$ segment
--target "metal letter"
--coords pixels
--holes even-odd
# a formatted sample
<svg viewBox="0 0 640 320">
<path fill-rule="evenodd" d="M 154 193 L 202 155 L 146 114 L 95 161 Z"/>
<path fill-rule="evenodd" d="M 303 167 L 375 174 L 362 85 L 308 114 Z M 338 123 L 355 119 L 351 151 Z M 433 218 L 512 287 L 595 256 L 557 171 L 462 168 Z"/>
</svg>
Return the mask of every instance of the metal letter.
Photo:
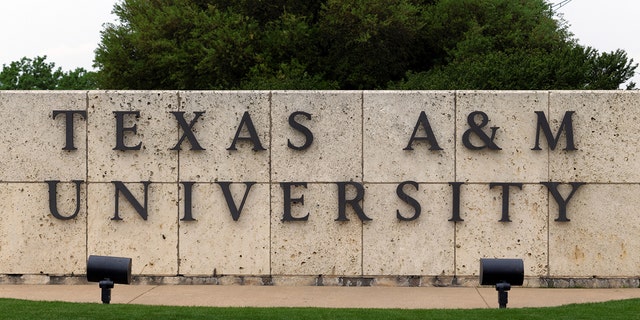
<svg viewBox="0 0 640 320">
<path fill-rule="evenodd" d="M 87 117 L 87 112 L 83 110 L 53 110 L 53 120 L 60 114 L 65 114 L 65 133 L 66 137 L 65 146 L 61 149 L 66 150 L 77 150 L 74 144 L 73 135 L 74 137 L 74 115 L 77 114 L 81 116 L 85 121 Z"/>
<path fill-rule="evenodd" d="M 256 182 L 244 182 L 245 186 L 246 186 L 245 191 L 243 198 L 239 207 L 237 207 L 234 200 L 230 190 L 230 186 L 233 182 L 215 182 L 220 186 L 222 190 L 229 209 L 232 217 L 234 221 L 238 221 L 242 210 L 248 195 L 251 188 Z"/>
<path fill-rule="evenodd" d="M 567 222 L 571 220 L 567 218 L 567 205 L 569 201 L 573 196 L 579 187 L 587 183 L 581 182 L 571 182 L 570 184 L 572 188 L 571 192 L 565 200 L 558 190 L 559 182 L 541 182 L 541 184 L 545 185 L 551 193 L 559 208 L 558 218 L 554 221 L 561 222 Z"/>
<path fill-rule="evenodd" d="M 417 122 L 415 126 L 411 137 L 407 145 L 403 150 L 413 150 L 412 145 L 414 140 L 424 140 L 428 142 L 431 146 L 428 150 L 443 150 L 438 144 L 437 140 L 429 123 L 426 113 L 422 111 Z M 426 136 L 422 137 L 415 137 L 421 125 L 423 127 L 426 134 Z"/>
<path fill-rule="evenodd" d="M 183 132 L 183 134 L 176 145 L 169 150 L 181 150 L 180 146 L 186 137 L 191 145 L 191 150 L 205 150 L 198 142 L 192 130 L 195 123 L 196 123 L 200 116 L 206 112 L 203 111 L 201 112 L 196 112 L 194 117 L 188 125 L 184 117 L 184 112 L 171 112 L 175 117 L 179 124 Z"/>
<path fill-rule="evenodd" d="M 421 207 L 418 201 L 411 197 L 406 194 L 403 189 L 405 185 L 410 185 L 414 187 L 417 192 L 419 189 L 419 184 L 414 181 L 406 181 L 399 184 L 396 190 L 396 192 L 399 198 L 414 208 L 414 213 L 412 217 L 407 218 L 402 215 L 399 210 L 396 211 L 396 215 L 398 220 L 403 221 L 412 221 L 416 219 L 420 216 L 421 212 Z"/>
<path fill-rule="evenodd" d="M 314 138 L 312 132 L 308 128 L 294 120 L 297 115 L 301 115 L 307 118 L 307 120 L 311 120 L 311 114 L 301 111 L 297 111 L 292 113 L 289 117 L 289 125 L 293 128 L 305 135 L 305 143 L 301 146 L 294 146 L 288 138 L 288 147 L 298 151 L 307 149 L 313 142 Z"/>
<path fill-rule="evenodd" d="M 148 188 L 152 181 L 141 181 L 144 187 L 144 205 L 141 205 L 139 201 L 133 196 L 129 189 L 125 186 L 123 182 L 119 181 L 111 181 L 115 186 L 115 212 L 114 217 L 110 220 L 123 220 L 119 215 L 119 195 L 121 191 L 128 201 L 133 207 L 140 216 L 146 221 L 148 216 Z"/>
<path fill-rule="evenodd" d="M 509 215 L 509 191 L 511 186 L 517 187 L 522 190 L 523 183 L 490 183 L 490 189 L 491 189 L 497 186 L 502 186 L 502 216 L 499 222 L 511 222 Z"/>
<path fill-rule="evenodd" d="M 141 116 L 139 111 L 114 111 L 116 119 L 116 147 L 113 148 L 113 150 L 118 150 L 122 151 L 129 150 L 141 150 L 142 142 L 135 146 L 131 147 L 125 145 L 124 139 L 124 135 L 127 130 L 135 134 L 137 133 L 137 125 L 135 124 L 130 127 L 124 127 L 124 115 L 135 115 L 137 119 Z"/>
<path fill-rule="evenodd" d="M 179 182 L 184 186 L 184 214 L 183 218 L 179 219 L 182 221 L 196 221 L 192 214 L 192 192 L 193 186 L 196 182 L 186 181 L 181 181 L 183 182 Z"/>
<path fill-rule="evenodd" d="M 481 111 L 474 111 L 468 115 L 467 122 L 470 128 L 464 132 L 462 139 L 464 146 L 471 150 L 480 150 L 486 148 L 493 150 L 503 150 L 494 143 L 496 132 L 499 127 L 493 127 L 489 128 L 492 130 L 491 136 L 489 136 L 481 129 L 488 124 L 489 120 L 487 114 Z M 470 136 L 474 132 L 485 144 L 481 146 L 476 146 L 471 143 Z M 481 118 L 481 123 L 479 124 L 475 123 L 475 118 L 478 114 Z"/>
<path fill-rule="evenodd" d="M 304 204 L 304 194 L 298 198 L 291 198 L 291 186 L 301 186 L 307 188 L 307 182 L 291 182 L 289 183 L 280 183 L 283 190 L 284 196 L 284 211 L 282 220 L 283 222 L 296 221 L 308 221 L 309 213 L 302 217 L 293 217 L 291 211 L 291 204 L 295 203 Z"/>
<path fill-rule="evenodd" d="M 537 126 L 535 146 L 530 150 L 541 150 L 539 143 L 540 133 L 541 129 L 544 134 L 550 149 L 554 151 L 560 138 L 562 131 L 566 131 L 565 138 L 566 136 L 566 147 L 562 150 L 572 151 L 577 150 L 574 144 L 572 117 L 575 111 L 566 111 L 559 129 L 555 137 L 554 138 L 546 117 L 543 111 L 534 111 L 537 115 Z"/>
<path fill-rule="evenodd" d="M 359 202 L 363 200 L 365 191 L 363 186 L 359 183 L 355 182 L 337 182 L 338 188 L 339 198 L 338 202 L 339 206 L 339 213 L 338 218 L 334 221 L 350 221 L 346 216 L 346 205 L 349 204 L 354 210 L 358 216 L 361 221 L 369 221 L 373 219 L 367 217 L 362 208 Z M 357 193 L 355 197 L 351 199 L 346 199 L 346 189 L 347 185 L 353 186 L 356 189 Z"/>
<path fill-rule="evenodd" d="M 44 181 L 48 184 L 49 192 L 49 206 L 51 214 L 56 218 L 62 220 L 68 220 L 73 219 L 79 214 L 81 200 L 80 195 L 80 185 L 85 181 L 79 180 L 72 180 L 75 184 L 76 194 L 76 205 L 75 210 L 73 214 L 69 216 L 64 216 L 59 213 L 57 205 L 57 184 L 61 181 L 57 180 L 53 180 L 51 181 Z"/>
<path fill-rule="evenodd" d="M 460 201 L 461 185 L 465 183 L 462 182 L 449 182 L 448 184 L 453 187 L 452 188 L 453 193 L 452 198 L 452 218 L 447 221 L 456 222 L 460 222 L 465 221 L 461 218 L 460 211 Z"/>
<path fill-rule="evenodd" d="M 245 112 L 238 127 L 237 131 L 231 145 L 227 150 L 236 150 L 236 142 L 239 140 L 248 140 L 252 142 L 254 146 L 253 149 L 255 151 L 261 151 L 266 150 L 261 144 L 256 130 L 254 126 L 248 111 Z M 246 125 L 248 133 L 249 133 L 249 137 L 240 137 L 240 132 L 241 134 L 242 128 Z"/>
</svg>

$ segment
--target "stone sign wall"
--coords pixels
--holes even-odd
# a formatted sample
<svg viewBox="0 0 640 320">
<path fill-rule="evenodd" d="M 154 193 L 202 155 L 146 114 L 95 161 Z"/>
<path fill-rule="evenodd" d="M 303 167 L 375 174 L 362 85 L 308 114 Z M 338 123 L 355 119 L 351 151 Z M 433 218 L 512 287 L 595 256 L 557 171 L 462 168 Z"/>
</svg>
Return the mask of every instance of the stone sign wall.
<svg viewBox="0 0 640 320">
<path fill-rule="evenodd" d="M 636 286 L 640 275 L 640 175 L 639 142 L 640 92 L 626 91 L 231 91 L 128 91 L 10 92 L 0 92 L 0 111 L 3 115 L 0 184 L 0 282 L 50 282 L 83 277 L 88 255 L 132 257 L 134 277 L 166 283 L 221 283 L 359 285 L 476 285 L 480 258 L 523 258 L 527 286 Z"/>
</svg>

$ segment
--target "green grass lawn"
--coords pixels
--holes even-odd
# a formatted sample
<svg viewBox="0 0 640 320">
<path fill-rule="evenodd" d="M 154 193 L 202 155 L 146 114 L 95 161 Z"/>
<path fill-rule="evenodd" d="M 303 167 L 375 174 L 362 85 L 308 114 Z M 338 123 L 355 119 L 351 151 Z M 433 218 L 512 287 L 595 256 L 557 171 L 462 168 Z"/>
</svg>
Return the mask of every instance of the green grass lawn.
<svg viewBox="0 0 640 320">
<path fill-rule="evenodd" d="M 290 308 L 229 308 L 154 306 L 114 304 L 107 305 L 99 304 L 55 302 L 44 302 L 9 299 L 0 299 L 0 319 L 90 319 L 94 320 L 107 319 L 261 319 L 363 319 L 371 320 L 404 319 L 550 319 L 640 319 L 640 299 L 633 299 L 600 303 L 578 304 L 559 307 L 539 308 L 430 310 L 374 309 Z"/>
</svg>

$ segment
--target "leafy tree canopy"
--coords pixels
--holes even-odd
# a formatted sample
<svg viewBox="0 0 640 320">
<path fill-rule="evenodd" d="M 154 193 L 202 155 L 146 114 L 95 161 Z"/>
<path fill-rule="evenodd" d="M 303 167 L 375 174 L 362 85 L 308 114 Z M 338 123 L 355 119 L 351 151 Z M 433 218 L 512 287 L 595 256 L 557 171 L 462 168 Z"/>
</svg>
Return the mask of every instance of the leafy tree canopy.
<svg viewBox="0 0 640 320">
<path fill-rule="evenodd" d="M 632 77 L 637 66 L 622 49 L 607 54 L 579 44 L 568 30 L 565 22 L 555 17 L 550 5 L 544 0 L 239 0 L 123 0 L 113 7 L 119 23 L 105 25 L 95 59 L 100 87 L 112 89 L 541 89 L 616 89 Z"/>
<path fill-rule="evenodd" d="M 96 89 L 96 81 L 95 72 L 91 72 L 87 71 L 83 68 L 77 68 L 72 71 L 64 72 L 59 68 L 55 68 L 55 63 L 46 62 L 46 56 L 39 56 L 32 59 L 24 57 L 21 60 L 12 62 L 8 65 L 3 64 L 0 74 L 0 90 L 75 90 Z"/>
</svg>

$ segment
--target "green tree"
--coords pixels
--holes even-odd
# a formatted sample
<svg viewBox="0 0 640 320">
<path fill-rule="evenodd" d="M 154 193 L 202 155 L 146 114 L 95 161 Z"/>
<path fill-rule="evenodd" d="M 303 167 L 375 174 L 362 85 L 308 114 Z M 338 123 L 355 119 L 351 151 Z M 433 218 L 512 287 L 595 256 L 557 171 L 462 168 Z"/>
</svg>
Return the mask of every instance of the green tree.
<svg viewBox="0 0 640 320">
<path fill-rule="evenodd" d="M 3 64 L 2 71 L 0 71 L 0 90 L 74 90 L 95 89 L 96 85 L 95 72 L 89 72 L 82 68 L 76 68 L 74 71 L 64 72 L 60 68 L 56 68 L 54 63 L 46 62 L 46 56 L 39 56 L 32 59 L 24 57 L 17 61 L 12 62 L 8 65 Z"/>
<path fill-rule="evenodd" d="M 129 0 L 115 5 L 114 13 L 120 18 L 120 25 L 108 24 L 102 34 L 102 41 L 97 49 L 95 62 L 100 71 L 98 78 L 102 87 L 116 89 L 219 89 L 236 87 L 254 64 L 254 50 L 258 25 L 254 19 L 229 10 L 221 10 L 216 7 L 189 0 Z"/>
<path fill-rule="evenodd" d="M 621 50 L 605 54 L 577 43 L 564 21 L 556 18 L 549 4 L 543 0 L 273 0 L 123 0 L 113 8 L 120 22 L 106 25 L 95 59 L 100 87 L 112 89 L 452 89 L 615 89 L 633 76 L 637 65 Z"/>
<path fill-rule="evenodd" d="M 432 51 L 443 50 L 441 56 L 444 60 L 435 63 L 433 68 L 421 71 L 415 70 L 408 72 L 404 80 L 388 85 L 393 89 L 609 89 L 616 89 L 633 76 L 637 65 L 621 50 L 601 54 L 593 48 L 580 45 L 573 39 L 564 22 L 554 19 L 554 14 L 548 4 L 542 1 L 448 0 L 442 0 L 430 8 L 428 27 L 429 31 L 443 36 L 434 38 Z M 630 83 L 628 89 L 633 88 L 635 84 Z"/>
<path fill-rule="evenodd" d="M 588 60 L 589 68 L 587 68 L 587 78 L 590 81 L 583 87 L 586 89 L 617 89 L 621 83 L 623 83 L 634 76 L 635 70 L 638 64 L 633 64 L 633 60 L 628 58 L 626 53 L 622 50 L 617 50 L 610 53 L 603 53 L 599 55 L 596 53 Z M 634 89 L 636 84 L 632 82 L 628 85 L 627 89 Z"/>
<path fill-rule="evenodd" d="M 97 84 L 97 73 L 93 71 L 88 71 L 83 68 L 76 68 L 76 69 L 69 71 L 63 73 L 62 77 L 59 78 L 58 83 L 55 88 L 57 90 L 91 90 L 98 89 Z"/>
<path fill-rule="evenodd" d="M 423 55 L 423 49 L 420 41 L 420 35 L 425 23 L 423 15 L 424 6 L 417 5 L 408 0 L 328 0 L 325 4 L 318 23 L 319 63 L 318 67 L 327 78 L 339 82 L 341 89 L 373 89 L 384 88 L 389 81 L 400 79 Z"/>
</svg>

